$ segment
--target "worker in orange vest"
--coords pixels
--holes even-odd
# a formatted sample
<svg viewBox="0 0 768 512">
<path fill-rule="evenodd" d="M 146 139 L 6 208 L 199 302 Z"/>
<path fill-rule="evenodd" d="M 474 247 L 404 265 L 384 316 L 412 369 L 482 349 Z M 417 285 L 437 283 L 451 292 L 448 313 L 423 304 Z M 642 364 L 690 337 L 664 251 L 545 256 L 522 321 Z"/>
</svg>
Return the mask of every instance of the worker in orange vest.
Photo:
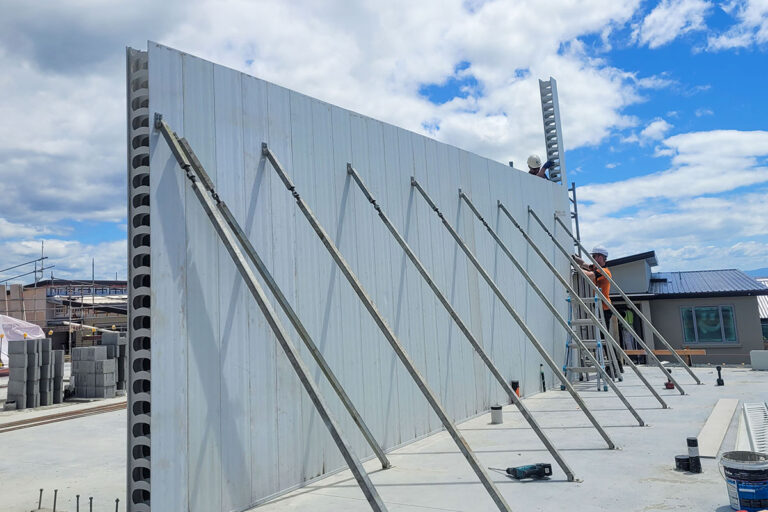
<svg viewBox="0 0 768 512">
<path fill-rule="evenodd" d="M 603 247 L 598 245 L 593 248 L 591 252 L 592 258 L 596 261 L 598 265 L 588 264 L 578 257 L 574 255 L 574 259 L 585 272 L 586 275 L 597 285 L 605 299 L 602 303 L 603 312 L 606 328 L 610 329 L 610 324 L 612 316 L 612 312 L 608 304 L 610 304 L 610 289 L 611 285 L 608 277 L 613 278 L 610 270 L 605 266 L 608 258 L 608 251 Z M 619 357 L 619 368 L 623 373 L 623 362 Z"/>
</svg>

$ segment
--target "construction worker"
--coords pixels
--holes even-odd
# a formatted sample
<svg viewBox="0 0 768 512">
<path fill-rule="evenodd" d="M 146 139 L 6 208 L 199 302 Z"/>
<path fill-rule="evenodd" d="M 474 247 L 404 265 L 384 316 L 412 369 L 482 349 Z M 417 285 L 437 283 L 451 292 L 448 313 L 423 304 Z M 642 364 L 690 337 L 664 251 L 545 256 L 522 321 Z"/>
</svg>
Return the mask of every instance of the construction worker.
<svg viewBox="0 0 768 512">
<path fill-rule="evenodd" d="M 586 275 L 597 285 L 605 299 L 602 303 L 603 312 L 606 328 L 610 329 L 611 326 L 612 312 L 608 305 L 610 302 L 610 280 L 604 276 L 612 277 L 610 270 L 605 267 L 608 257 L 608 250 L 601 246 L 595 246 L 591 252 L 592 258 L 596 261 L 598 265 L 588 264 L 579 257 L 574 254 L 573 258 L 585 272 Z M 622 361 L 619 359 L 619 369 L 623 372 Z"/>
<path fill-rule="evenodd" d="M 542 166 L 541 158 L 537 154 L 533 154 L 528 157 L 527 162 L 529 169 L 529 174 L 535 175 L 544 179 L 548 179 L 546 171 L 553 166 L 554 162 L 551 160 L 549 160 Z"/>
</svg>

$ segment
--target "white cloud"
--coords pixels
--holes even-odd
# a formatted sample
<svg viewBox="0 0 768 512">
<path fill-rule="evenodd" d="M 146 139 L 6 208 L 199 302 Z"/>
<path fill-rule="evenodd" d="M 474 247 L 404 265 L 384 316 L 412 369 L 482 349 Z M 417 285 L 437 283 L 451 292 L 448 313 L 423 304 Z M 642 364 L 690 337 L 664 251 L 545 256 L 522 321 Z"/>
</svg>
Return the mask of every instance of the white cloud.
<svg viewBox="0 0 768 512">
<path fill-rule="evenodd" d="M 110 241 L 93 244 L 86 244 L 76 240 L 44 239 L 46 260 L 45 265 L 56 265 L 53 269 L 45 271 L 45 278 L 49 277 L 51 271 L 55 277 L 82 279 L 91 277 L 91 264 L 93 258 L 96 279 L 114 279 L 116 272 L 119 279 L 126 279 L 127 244 L 125 240 Z M 3 243 L 0 247 L 0 261 L 3 267 L 34 259 L 39 257 L 41 249 L 40 239 L 31 240 L 27 239 Z M 16 270 L 8 272 L 2 279 L 8 278 L 26 271 L 32 271 L 34 267 L 30 266 L 21 272 Z M 28 282 L 29 278 L 24 278 L 22 282 Z"/>
<path fill-rule="evenodd" d="M 632 36 L 641 45 L 646 45 L 650 48 L 655 48 L 665 45 L 683 34 L 694 31 L 706 29 L 705 18 L 712 6 L 710 2 L 702 0 L 662 0 L 643 20 L 635 29 Z"/>
<path fill-rule="evenodd" d="M 714 113 L 712 109 L 706 108 L 699 108 L 694 111 L 696 117 L 701 117 L 714 115 Z"/>
<path fill-rule="evenodd" d="M 658 118 L 650 123 L 641 131 L 640 135 L 643 139 L 652 140 L 661 140 L 672 127 L 672 125 L 663 119 Z"/>
<path fill-rule="evenodd" d="M 737 19 L 737 23 L 722 34 L 709 36 L 707 49 L 715 51 L 747 47 L 768 42 L 768 3 L 764 0 L 732 0 L 722 8 Z"/>
<path fill-rule="evenodd" d="M 768 216 L 764 215 L 768 192 L 768 168 L 760 163 L 768 154 L 768 131 L 736 131 L 718 130 L 680 134 L 666 138 L 656 153 L 665 152 L 671 159 L 671 167 L 664 171 L 606 184 L 579 187 L 579 207 L 581 232 L 588 243 L 599 242 L 612 247 L 612 253 L 618 257 L 651 249 L 657 250 L 662 268 L 674 270 L 735 267 L 752 268 L 763 266 L 764 258 L 756 248 L 768 246 Z M 750 185 L 749 193 L 737 189 Z"/>
<path fill-rule="evenodd" d="M 604 0 L 543 2 L 502 0 L 470 3 L 459 0 L 329 2 L 268 0 L 220 2 L 209 0 L 154 2 L 139 0 L 121 8 L 78 0 L 58 2 L 41 10 L 33 4 L 0 0 L 0 90 L 3 94 L 3 121 L 0 125 L 0 167 L 5 203 L 15 205 L 2 215 L 13 224 L 54 227 L 71 220 L 125 221 L 125 169 L 124 44 L 142 48 L 149 38 L 421 133 L 425 123 L 436 126 L 435 137 L 501 161 L 523 161 L 528 154 L 544 150 L 537 78 L 557 77 L 567 149 L 600 143 L 615 129 L 633 126 L 637 121 L 622 109 L 641 100 L 641 90 L 669 86 L 666 76 L 642 77 L 591 57 L 577 38 L 589 34 L 606 35 L 625 24 L 638 8 L 640 0 Z M 462 74 L 472 74 L 485 94 L 436 106 L 417 93 L 423 84 L 440 83 L 454 74 L 458 62 L 472 63 Z M 542 20 L 546 20 L 546 37 L 542 37 Z"/>
</svg>

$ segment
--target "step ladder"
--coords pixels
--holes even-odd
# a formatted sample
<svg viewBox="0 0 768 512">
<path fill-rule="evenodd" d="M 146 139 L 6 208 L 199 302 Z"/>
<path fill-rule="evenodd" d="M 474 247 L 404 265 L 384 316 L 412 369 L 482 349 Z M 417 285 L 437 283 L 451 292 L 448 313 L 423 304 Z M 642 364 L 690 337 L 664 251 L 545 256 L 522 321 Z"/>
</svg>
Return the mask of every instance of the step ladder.
<svg viewBox="0 0 768 512">
<path fill-rule="evenodd" d="M 590 317 L 583 308 L 570 297 L 566 299 L 568 303 L 568 322 L 581 338 L 585 348 L 593 353 L 594 359 L 614 380 L 622 381 L 621 370 L 618 361 L 618 355 L 612 345 L 603 342 L 599 326 L 595 323 L 595 318 L 610 330 L 610 326 L 605 324 L 605 317 L 600 297 L 596 294 L 591 297 L 581 297 L 584 303 L 590 305 L 594 317 Z M 578 375 L 578 381 L 590 381 L 589 374 L 595 372 L 597 390 L 607 391 L 608 387 L 596 366 L 583 353 L 583 349 L 573 339 L 572 335 L 568 334 L 566 341 L 566 354 L 563 369 L 565 375 L 569 380 L 574 381 Z M 574 287 L 581 292 L 584 288 L 582 285 Z"/>
</svg>

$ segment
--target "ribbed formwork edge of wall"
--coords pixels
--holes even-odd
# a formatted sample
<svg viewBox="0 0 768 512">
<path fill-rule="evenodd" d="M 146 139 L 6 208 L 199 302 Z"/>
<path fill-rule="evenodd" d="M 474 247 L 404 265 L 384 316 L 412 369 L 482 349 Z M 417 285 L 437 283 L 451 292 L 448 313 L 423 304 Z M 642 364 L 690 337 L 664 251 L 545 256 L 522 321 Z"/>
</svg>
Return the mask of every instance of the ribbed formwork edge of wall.
<svg viewBox="0 0 768 512">
<path fill-rule="evenodd" d="M 127 48 L 126 53 L 127 61 L 128 209 L 128 324 L 129 378 L 127 412 L 128 429 L 127 456 L 127 511 L 132 512 L 148 512 L 150 508 L 150 416 L 151 412 L 150 393 L 150 248 L 149 193 L 149 112 L 148 57 L 147 52 Z"/>
</svg>

